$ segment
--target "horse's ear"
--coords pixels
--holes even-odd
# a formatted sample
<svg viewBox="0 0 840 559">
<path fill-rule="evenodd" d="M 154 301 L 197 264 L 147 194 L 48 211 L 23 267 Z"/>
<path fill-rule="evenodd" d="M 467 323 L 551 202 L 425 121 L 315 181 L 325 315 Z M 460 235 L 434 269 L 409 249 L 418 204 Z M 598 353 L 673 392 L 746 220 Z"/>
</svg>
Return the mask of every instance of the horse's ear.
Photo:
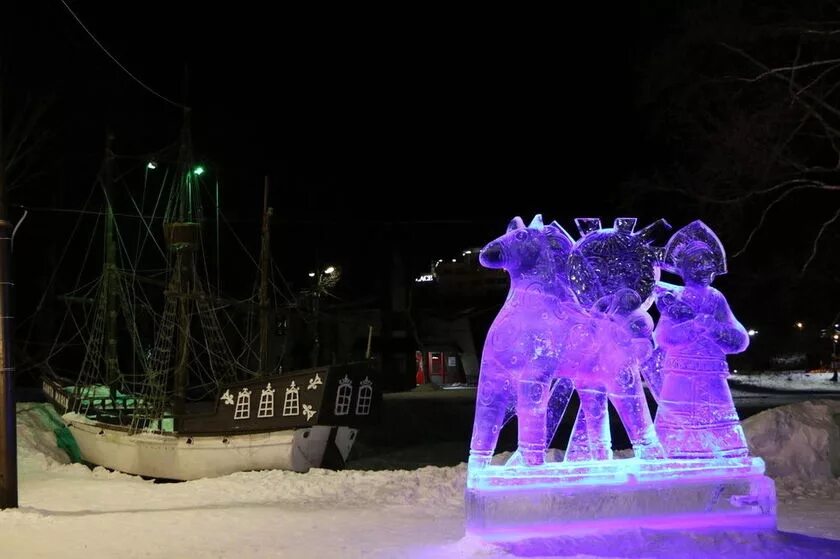
<svg viewBox="0 0 840 559">
<path fill-rule="evenodd" d="M 569 241 L 570 245 L 574 243 L 573 237 L 556 221 L 552 221 L 548 226 L 547 224 L 545 231 L 546 233 L 554 236 L 561 237 Z"/>
<path fill-rule="evenodd" d="M 544 227 L 543 219 L 541 214 L 536 214 L 533 218 L 531 222 L 528 227 L 532 229 L 540 230 L 541 231 Z"/>
<path fill-rule="evenodd" d="M 507 232 L 510 232 L 514 230 L 519 229 L 525 228 L 524 221 L 518 216 L 513 218 L 509 224 L 508 223 Z"/>
</svg>

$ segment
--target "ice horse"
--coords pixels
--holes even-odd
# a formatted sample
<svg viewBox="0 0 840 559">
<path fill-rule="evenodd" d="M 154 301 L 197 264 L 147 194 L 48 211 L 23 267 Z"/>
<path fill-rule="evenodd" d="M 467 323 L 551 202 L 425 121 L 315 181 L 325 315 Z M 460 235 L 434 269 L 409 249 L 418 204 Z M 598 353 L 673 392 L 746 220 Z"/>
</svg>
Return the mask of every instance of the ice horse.
<svg viewBox="0 0 840 559">
<path fill-rule="evenodd" d="M 470 468 L 474 469 L 489 465 L 501 429 L 514 410 L 517 416 L 519 430 L 517 459 L 528 465 L 542 465 L 549 436 L 546 418 L 551 400 L 554 413 L 563 414 L 571 391 L 571 382 L 555 383 L 552 391 L 552 381 L 559 375 L 571 376 L 567 352 L 578 346 L 587 346 L 589 331 L 584 327 L 585 317 L 580 312 L 568 283 L 566 265 L 573 243 L 567 232 L 556 223 L 545 225 L 538 214 L 527 228 L 519 216 L 511 221 L 504 235 L 486 245 L 480 252 L 479 260 L 486 268 L 504 268 L 510 275 L 511 285 L 507 299 L 490 327 L 482 355 L 473 433 L 470 449 Z"/>
<path fill-rule="evenodd" d="M 652 233 L 663 224 L 659 222 L 634 234 L 635 219 L 619 218 L 613 228 L 602 228 L 598 219 L 577 219 L 582 238 L 576 243 L 556 222 L 545 227 L 539 214 L 527 228 L 519 217 L 511 222 L 505 235 L 489 243 L 480 253 L 480 261 L 485 267 L 506 269 L 512 278 L 508 298 L 491 326 L 483 352 L 469 467 L 476 469 L 488 464 L 505 421 L 515 408 L 519 426 L 518 451 L 509 464 L 543 465 L 547 442 L 552 437 L 568 403 L 572 386 L 578 392 L 581 403 L 568 460 L 609 460 L 612 456 L 607 406 L 608 399 L 615 406 L 639 459 L 663 456 L 644 395 L 639 369 L 651 352 L 653 323 L 646 311 L 651 302 L 655 277 L 655 250 L 650 246 Z"/>
<path fill-rule="evenodd" d="M 650 459 L 663 456 L 644 393 L 640 372 L 642 364 L 649 359 L 653 348 L 652 338 L 653 322 L 647 311 L 652 303 L 654 286 L 658 277 L 657 250 L 652 244 L 657 233 L 670 227 L 664 220 L 659 220 L 639 231 L 635 231 L 636 218 L 617 218 L 612 228 L 603 228 L 599 218 L 577 218 L 576 223 L 581 236 L 572 249 L 569 260 L 569 280 L 578 302 L 590 318 L 592 329 L 598 333 L 597 356 L 589 371 L 576 377 L 575 387 L 580 398 L 581 406 L 566 457 L 570 461 L 608 459 L 612 457 L 607 405 L 607 398 L 613 404 L 629 437 L 637 458 Z"/>
</svg>

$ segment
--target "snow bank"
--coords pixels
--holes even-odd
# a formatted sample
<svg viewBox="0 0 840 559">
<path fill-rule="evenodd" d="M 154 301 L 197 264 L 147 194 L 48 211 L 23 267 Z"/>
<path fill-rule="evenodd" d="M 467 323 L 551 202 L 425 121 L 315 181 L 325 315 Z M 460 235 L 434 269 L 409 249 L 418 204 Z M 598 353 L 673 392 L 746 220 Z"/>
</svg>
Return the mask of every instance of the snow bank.
<svg viewBox="0 0 840 559">
<path fill-rule="evenodd" d="M 746 388 L 750 387 L 787 392 L 826 392 L 831 393 L 840 392 L 840 383 L 832 381 L 833 373 L 829 371 L 800 371 L 779 371 L 744 374 L 731 374 L 729 379 L 733 386 Z"/>
<path fill-rule="evenodd" d="M 71 463 L 71 456 L 57 445 L 57 431 L 66 430 L 60 418 L 56 413 L 51 405 L 34 403 L 22 403 L 17 406 L 18 465 L 21 473 L 47 471 L 52 470 Z"/>
<path fill-rule="evenodd" d="M 840 477 L 840 401 L 824 400 L 802 402 L 766 410 L 742 422 L 752 453 L 766 460 L 768 474 L 773 477 L 784 477 L 789 476 L 811 479 Z"/>
<path fill-rule="evenodd" d="M 499 547 L 463 535 L 465 466 L 391 471 L 341 471 L 313 470 L 306 474 L 282 471 L 249 472 L 191 482 L 156 484 L 135 477 L 69 463 L 71 458 L 55 444 L 63 426 L 49 405 L 24 403 L 17 408 L 21 509 L 0 511 L 0 557 L 33 559 L 111 557 L 134 559 L 193 557 L 251 559 L 274 557 L 333 559 L 428 559 L 451 558 L 479 559 L 548 556 L 607 557 L 800 557 L 840 557 L 840 543 L 787 534 L 697 533 L 657 534 L 636 530 L 612 540 L 600 537 L 574 544 L 562 541 L 524 542 Z M 840 480 L 786 478 L 780 486 L 780 529 L 840 539 Z M 808 432 L 816 441 L 822 428 L 825 445 L 810 445 L 811 454 L 829 444 L 825 431 L 838 404 L 814 402 L 805 414 L 794 405 L 757 416 L 748 432 L 768 437 L 780 415 L 791 427 L 786 440 L 768 439 L 761 454 L 771 458 L 776 449 Z"/>
</svg>

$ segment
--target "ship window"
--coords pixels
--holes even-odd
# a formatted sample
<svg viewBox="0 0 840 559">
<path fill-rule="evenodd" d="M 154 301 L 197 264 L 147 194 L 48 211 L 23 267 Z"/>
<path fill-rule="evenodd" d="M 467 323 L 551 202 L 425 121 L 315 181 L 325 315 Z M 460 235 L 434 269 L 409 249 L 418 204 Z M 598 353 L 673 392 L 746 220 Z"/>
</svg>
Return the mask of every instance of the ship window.
<svg viewBox="0 0 840 559">
<path fill-rule="evenodd" d="M 283 409 L 283 416 L 290 416 L 299 415 L 300 411 L 299 404 L 299 386 L 298 388 L 293 380 L 287 390 L 286 388 Z"/>
<path fill-rule="evenodd" d="M 369 380 L 365 379 L 362 383 L 359 392 L 356 409 L 356 415 L 368 415 L 370 412 L 373 390 Z"/>
<path fill-rule="evenodd" d="M 335 407 L 335 415 L 347 415 L 349 412 L 352 395 L 352 383 L 346 375 L 340 382 L 337 392 Z"/>
<path fill-rule="evenodd" d="M 250 396 L 251 392 L 248 388 L 244 388 L 238 393 L 234 417 L 235 420 L 244 419 L 248 419 L 250 416 Z"/>
<path fill-rule="evenodd" d="M 275 389 L 271 387 L 271 383 L 268 383 L 265 389 L 262 390 L 261 395 L 258 412 L 258 417 L 261 418 L 274 416 L 274 397 Z"/>
</svg>

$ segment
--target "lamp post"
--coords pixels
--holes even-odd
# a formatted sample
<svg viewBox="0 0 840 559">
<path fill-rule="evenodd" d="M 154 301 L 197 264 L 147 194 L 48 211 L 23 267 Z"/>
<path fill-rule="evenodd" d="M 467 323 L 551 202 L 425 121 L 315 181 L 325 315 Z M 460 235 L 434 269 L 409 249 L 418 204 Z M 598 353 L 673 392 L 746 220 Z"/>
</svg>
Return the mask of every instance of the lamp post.
<svg viewBox="0 0 840 559">
<path fill-rule="evenodd" d="M 339 274 L 335 266 L 330 265 L 319 273 L 311 272 L 307 275 L 315 280 L 315 284 L 313 290 L 313 298 L 312 303 L 314 331 L 314 340 L 312 352 L 312 367 L 317 367 L 320 354 L 320 326 L 319 322 L 320 300 L 321 293 L 336 282 Z"/>
<path fill-rule="evenodd" d="M 796 351 L 802 353 L 803 361 L 803 368 L 807 369 L 807 357 L 804 353 L 803 333 L 804 331 L 805 325 L 802 321 L 798 321 L 794 323 L 794 327 L 797 332 L 795 346 L 796 344 Z M 798 354 L 797 357 L 798 360 Z"/>
</svg>

